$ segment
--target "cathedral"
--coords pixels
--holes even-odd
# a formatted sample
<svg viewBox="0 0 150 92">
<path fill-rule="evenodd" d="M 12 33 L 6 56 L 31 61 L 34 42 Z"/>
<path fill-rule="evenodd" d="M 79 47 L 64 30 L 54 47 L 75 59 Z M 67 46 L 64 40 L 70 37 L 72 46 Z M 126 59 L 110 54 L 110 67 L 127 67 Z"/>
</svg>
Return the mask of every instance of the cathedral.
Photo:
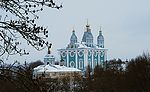
<svg viewBox="0 0 150 92">
<path fill-rule="evenodd" d="M 58 50 L 61 60 L 62 61 L 63 61 L 65 66 L 67 67 L 71 67 L 79 69 L 83 71 L 83 73 L 86 69 L 88 65 L 89 65 L 91 69 L 94 69 L 96 65 L 100 65 L 100 66 L 104 67 L 107 57 L 107 49 L 104 48 L 104 38 L 101 30 L 100 30 L 98 35 L 97 38 L 97 44 L 94 44 L 93 41 L 93 37 L 90 26 L 87 22 L 86 29 L 83 35 L 82 40 L 83 41 L 79 42 L 77 37 L 75 33 L 75 30 L 72 31 L 72 34 L 70 38 L 70 42 L 65 48 L 59 49 Z"/>
</svg>

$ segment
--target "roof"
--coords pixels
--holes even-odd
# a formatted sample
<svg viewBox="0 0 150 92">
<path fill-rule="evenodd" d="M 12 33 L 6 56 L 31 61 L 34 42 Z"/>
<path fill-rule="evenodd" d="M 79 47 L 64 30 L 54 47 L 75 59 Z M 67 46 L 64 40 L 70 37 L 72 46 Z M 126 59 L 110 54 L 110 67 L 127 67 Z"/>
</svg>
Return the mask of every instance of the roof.
<svg viewBox="0 0 150 92">
<path fill-rule="evenodd" d="M 77 35 L 76 37 L 75 32 L 74 30 L 71 36 L 70 41 L 75 40 L 77 41 Z"/>
<path fill-rule="evenodd" d="M 41 65 L 35 68 L 34 67 L 34 72 L 41 73 L 46 72 L 44 73 L 49 72 L 80 72 L 82 71 L 76 68 L 72 68 L 64 66 L 56 65 L 49 64 L 47 65 Z"/>
<path fill-rule="evenodd" d="M 93 36 L 91 32 L 90 31 L 86 31 L 86 33 L 85 31 L 82 39 L 82 42 L 86 42 L 86 39 L 93 39 Z"/>
<path fill-rule="evenodd" d="M 104 40 L 104 38 L 102 34 L 102 31 L 99 31 L 99 34 L 97 38 L 98 39 Z"/>
<path fill-rule="evenodd" d="M 77 46 L 77 48 L 64 48 L 58 49 L 58 51 L 65 50 L 80 49 L 94 49 L 107 50 L 107 48 L 103 48 L 99 47 L 95 44 L 93 44 L 93 47 L 87 47 L 85 44 L 85 42 L 79 43 L 80 42 L 74 44 L 78 45 Z"/>
</svg>

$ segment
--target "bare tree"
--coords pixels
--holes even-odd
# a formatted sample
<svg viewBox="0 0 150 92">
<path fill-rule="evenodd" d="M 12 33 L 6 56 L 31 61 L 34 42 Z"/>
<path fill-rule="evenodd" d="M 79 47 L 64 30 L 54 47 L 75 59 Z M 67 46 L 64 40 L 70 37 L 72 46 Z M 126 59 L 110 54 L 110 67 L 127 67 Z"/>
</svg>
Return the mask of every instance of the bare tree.
<svg viewBox="0 0 150 92">
<path fill-rule="evenodd" d="M 40 18 L 39 17 L 37 14 L 37 12 L 43 11 L 44 6 L 47 7 L 59 9 L 63 6 L 61 5 L 57 6 L 53 0 L 0 0 L 0 9 L 1 9 L 7 14 L 5 15 L 0 14 L 0 56 L 2 56 L 5 54 L 9 55 L 20 54 L 20 55 L 29 54 L 25 50 L 18 46 L 22 43 L 18 40 L 21 38 L 25 39 L 27 41 L 28 45 L 31 45 L 38 50 L 41 50 L 47 46 L 49 46 L 50 43 L 46 42 L 45 40 L 48 36 L 48 31 L 46 27 L 40 26 L 36 24 L 36 20 Z M 13 18 L 13 19 L 10 18 L 14 17 Z"/>
<path fill-rule="evenodd" d="M 25 39 L 28 45 L 34 46 L 33 47 L 38 50 L 41 50 L 46 47 L 51 47 L 51 43 L 50 43 L 45 40 L 48 36 L 48 31 L 46 27 L 40 26 L 36 24 L 36 20 L 39 19 L 38 12 L 39 12 L 43 11 L 44 7 L 47 7 L 59 9 L 63 6 L 59 4 L 59 6 L 55 4 L 54 0 L 0 0 L 0 26 L 0 81 L 1 87 L 0 92 L 8 92 L 12 91 L 17 92 L 42 92 L 38 83 L 38 80 L 33 80 L 32 77 L 32 70 L 25 62 L 25 65 L 20 65 L 16 67 L 16 65 L 14 65 L 18 62 L 14 62 L 14 63 L 9 65 L 9 66 L 3 62 L 2 57 L 4 55 L 8 55 L 6 56 L 19 54 L 20 55 L 25 55 L 29 54 L 26 50 L 21 48 L 21 40 L 19 39 Z"/>
</svg>

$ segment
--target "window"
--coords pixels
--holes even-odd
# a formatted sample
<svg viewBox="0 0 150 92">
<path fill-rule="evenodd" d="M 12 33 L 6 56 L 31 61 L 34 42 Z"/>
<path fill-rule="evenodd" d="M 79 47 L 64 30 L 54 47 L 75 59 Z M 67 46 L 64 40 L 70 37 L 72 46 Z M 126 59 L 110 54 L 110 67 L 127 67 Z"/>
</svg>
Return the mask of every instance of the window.
<svg viewBox="0 0 150 92">
<path fill-rule="evenodd" d="M 97 56 L 97 52 L 95 50 L 94 54 L 95 58 Z"/>
<path fill-rule="evenodd" d="M 70 54 L 71 58 L 72 57 L 75 55 L 74 51 L 71 51 Z"/>
<path fill-rule="evenodd" d="M 101 51 L 101 57 L 103 57 L 105 53 L 104 51 Z"/>
<path fill-rule="evenodd" d="M 74 69 L 75 65 L 74 61 L 71 61 L 70 63 L 70 67 L 73 67 Z"/>
<path fill-rule="evenodd" d="M 89 51 L 88 52 L 88 56 L 91 56 L 91 53 L 93 52 Z"/>
<path fill-rule="evenodd" d="M 79 51 L 78 55 L 79 53 L 79 56 L 83 56 L 83 51 Z"/>
<path fill-rule="evenodd" d="M 66 52 L 62 52 L 62 57 L 65 57 L 66 56 Z"/>
<path fill-rule="evenodd" d="M 79 69 L 82 69 L 83 67 L 83 60 L 79 60 Z"/>
</svg>

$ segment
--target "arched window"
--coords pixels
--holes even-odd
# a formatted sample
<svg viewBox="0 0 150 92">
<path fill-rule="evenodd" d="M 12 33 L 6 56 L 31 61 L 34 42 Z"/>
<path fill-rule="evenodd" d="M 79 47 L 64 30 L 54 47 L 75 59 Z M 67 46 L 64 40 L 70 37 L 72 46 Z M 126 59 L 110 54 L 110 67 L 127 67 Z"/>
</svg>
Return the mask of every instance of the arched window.
<svg viewBox="0 0 150 92">
<path fill-rule="evenodd" d="M 92 52 L 89 50 L 88 52 L 88 56 L 91 56 Z"/>
<path fill-rule="evenodd" d="M 83 60 L 79 60 L 79 69 L 82 69 L 83 67 Z"/>
</svg>

